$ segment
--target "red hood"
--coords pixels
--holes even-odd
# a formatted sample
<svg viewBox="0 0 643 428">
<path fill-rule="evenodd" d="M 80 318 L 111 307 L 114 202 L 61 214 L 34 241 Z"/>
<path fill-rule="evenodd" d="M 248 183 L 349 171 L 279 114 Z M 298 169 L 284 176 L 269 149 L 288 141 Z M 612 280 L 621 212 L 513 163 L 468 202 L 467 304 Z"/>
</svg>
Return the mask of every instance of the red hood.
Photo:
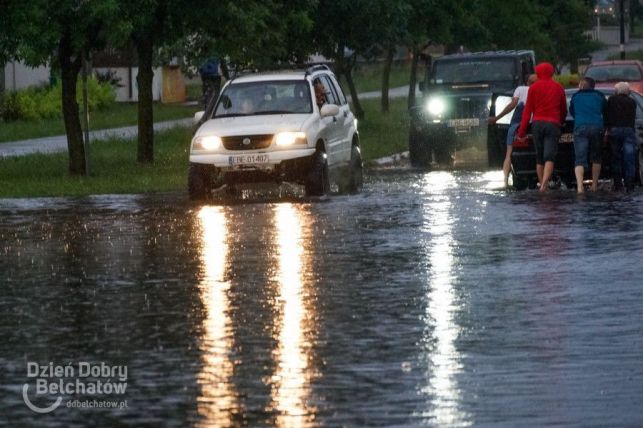
<svg viewBox="0 0 643 428">
<path fill-rule="evenodd" d="M 554 73 L 554 68 L 552 64 L 545 62 L 538 64 L 535 69 L 537 75 L 539 79 L 551 79 Z"/>
</svg>

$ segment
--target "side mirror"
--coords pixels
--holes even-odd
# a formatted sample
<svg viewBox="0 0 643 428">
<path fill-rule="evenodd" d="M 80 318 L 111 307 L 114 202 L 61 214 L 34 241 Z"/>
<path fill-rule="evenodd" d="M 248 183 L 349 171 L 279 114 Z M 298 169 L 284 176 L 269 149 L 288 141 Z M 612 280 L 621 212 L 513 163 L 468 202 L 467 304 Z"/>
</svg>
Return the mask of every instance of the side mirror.
<svg viewBox="0 0 643 428">
<path fill-rule="evenodd" d="M 424 81 L 420 81 L 418 84 L 419 90 L 422 92 L 424 92 L 425 87 L 425 83 Z"/>
<path fill-rule="evenodd" d="M 321 117 L 336 116 L 339 114 L 340 110 L 338 106 L 334 104 L 324 104 L 321 109 L 320 112 Z"/>
<path fill-rule="evenodd" d="M 194 116 L 193 120 L 194 124 L 198 124 L 201 120 L 203 117 L 205 113 L 204 111 L 199 111 L 195 113 Z"/>
</svg>

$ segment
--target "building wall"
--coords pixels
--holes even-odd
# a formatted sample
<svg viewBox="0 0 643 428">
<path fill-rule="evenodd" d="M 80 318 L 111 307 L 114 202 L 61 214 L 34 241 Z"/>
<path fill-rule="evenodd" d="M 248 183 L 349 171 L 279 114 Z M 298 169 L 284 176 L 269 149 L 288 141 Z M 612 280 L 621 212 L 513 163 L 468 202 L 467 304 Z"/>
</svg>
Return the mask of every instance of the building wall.
<svg viewBox="0 0 643 428">
<path fill-rule="evenodd" d="M 138 101 L 138 86 L 136 78 L 138 73 L 138 67 L 131 67 L 131 80 L 129 69 L 125 67 L 101 68 L 94 68 L 94 70 L 101 73 L 105 73 L 109 71 L 116 71 L 115 77 L 121 78 L 119 84 L 124 86 L 118 88 L 116 92 L 116 100 L 119 102 L 133 102 Z M 159 67 L 154 69 L 153 88 L 153 99 L 157 101 L 161 100 L 162 88 L 162 69 Z"/>
<path fill-rule="evenodd" d="M 50 69 L 48 66 L 43 66 L 34 68 L 26 66 L 26 65 L 20 62 L 9 62 L 4 67 L 4 78 L 3 85 L 5 90 L 9 91 L 13 91 L 31 86 L 49 83 Z"/>
</svg>

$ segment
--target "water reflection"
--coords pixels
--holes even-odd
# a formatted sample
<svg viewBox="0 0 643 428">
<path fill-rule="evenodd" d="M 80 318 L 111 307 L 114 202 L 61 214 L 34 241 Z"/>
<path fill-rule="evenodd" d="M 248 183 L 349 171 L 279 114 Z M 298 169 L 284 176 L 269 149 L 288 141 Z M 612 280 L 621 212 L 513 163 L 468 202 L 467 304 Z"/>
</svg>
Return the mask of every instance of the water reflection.
<svg viewBox="0 0 643 428">
<path fill-rule="evenodd" d="M 459 354 L 455 344 L 460 329 L 454 319 L 454 313 L 457 309 L 456 296 L 453 289 L 454 246 L 453 221 L 451 214 L 452 204 L 448 194 L 449 189 L 457 185 L 451 172 L 429 173 L 425 178 L 424 191 L 429 199 L 425 203 L 424 215 L 425 221 L 425 230 L 430 236 L 430 247 L 428 251 L 428 260 L 430 267 L 429 301 L 426 316 L 426 322 L 431 324 L 432 329 L 427 329 L 425 341 L 429 355 L 430 368 L 428 384 L 423 392 L 431 398 L 430 407 L 423 416 L 435 421 L 437 426 L 467 425 L 467 415 L 460 409 L 461 395 L 455 376 L 462 370 Z"/>
<path fill-rule="evenodd" d="M 237 406 L 237 398 L 231 380 L 234 368 L 230 356 L 232 346 L 231 323 L 229 311 L 230 303 L 228 293 L 230 282 L 226 280 L 226 263 L 228 255 L 227 226 L 226 217 L 221 207 L 211 207 L 205 206 L 198 212 L 202 233 L 202 272 L 200 284 L 200 295 L 206 313 L 201 348 L 203 358 L 201 371 L 198 376 L 198 382 L 201 387 L 201 395 L 198 400 L 197 407 L 199 415 L 203 417 L 203 426 L 232 426 L 232 415 Z"/>
<path fill-rule="evenodd" d="M 282 427 L 292 427 L 306 425 L 313 421 L 314 409 L 306 404 L 310 394 L 310 351 L 312 344 L 304 335 L 310 330 L 312 317 L 311 310 L 304 298 L 309 292 L 305 274 L 310 260 L 303 244 L 303 227 L 310 224 L 311 220 L 308 213 L 300 207 L 289 204 L 278 204 L 275 208 L 275 217 L 277 237 L 279 298 L 281 317 L 278 327 L 278 346 L 275 353 L 277 368 L 273 378 L 272 407 L 277 413 L 276 425 Z"/>
</svg>

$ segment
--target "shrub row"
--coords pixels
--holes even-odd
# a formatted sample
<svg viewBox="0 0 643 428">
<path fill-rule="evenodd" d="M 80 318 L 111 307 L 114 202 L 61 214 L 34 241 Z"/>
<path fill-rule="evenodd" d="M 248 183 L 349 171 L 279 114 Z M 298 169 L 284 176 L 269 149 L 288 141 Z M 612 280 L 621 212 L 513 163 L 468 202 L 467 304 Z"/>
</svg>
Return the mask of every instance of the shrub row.
<svg viewBox="0 0 643 428">
<path fill-rule="evenodd" d="M 581 77 L 577 74 L 562 74 L 554 76 L 554 80 L 561 84 L 564 88 L 576 88 L 578 85 Z"/>
<path fill-rule="evenodd" d="M 52 86 L 31 87 L 11 92 L 6 92 L 0 106 L 0 116 L 4 121 L 25 120 L 32 120 L 62 117 L 62 84 L 58 82 Z M 101 83 L 91 77 L 88 81 L 88 102 L 90 111 L 100 110 L 115 103 L 115 94 L 110 83 Z M 82 84 L 79 80 L 77 88 L 77 100 L 82 109 Z"/>
</svg>

